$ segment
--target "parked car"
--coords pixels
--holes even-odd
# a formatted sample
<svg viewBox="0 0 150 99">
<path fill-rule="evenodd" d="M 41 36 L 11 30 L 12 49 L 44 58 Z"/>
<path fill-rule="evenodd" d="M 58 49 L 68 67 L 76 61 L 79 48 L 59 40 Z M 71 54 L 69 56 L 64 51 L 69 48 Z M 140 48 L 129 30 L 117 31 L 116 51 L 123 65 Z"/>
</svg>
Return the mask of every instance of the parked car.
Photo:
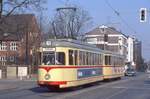
<svg viewBox="0 0 150 99">
<path fill-rule="evenodd" d="M 133 69 L 127 69 L 125 72 L 125 76 L 136 76 L 136 71 Z"/>
</svg>

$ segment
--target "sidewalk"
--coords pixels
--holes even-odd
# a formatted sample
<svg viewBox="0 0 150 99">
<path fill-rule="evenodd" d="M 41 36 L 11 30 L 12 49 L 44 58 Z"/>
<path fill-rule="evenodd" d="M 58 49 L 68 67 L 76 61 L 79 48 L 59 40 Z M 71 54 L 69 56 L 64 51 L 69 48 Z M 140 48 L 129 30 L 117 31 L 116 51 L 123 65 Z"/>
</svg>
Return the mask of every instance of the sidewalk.
<svg viewBox="0 0 150 99">
<path fill-rule="evenodd" d="M 0 79 L 0 81 L 22 81 L 20 80 L 27 81 L 36 81 L 37 79 L 37 74 L 33 74 L 31 75 L 20 77 L 12 77 L 4 78 Z"/>
<path fill-rule="evenodd" d="M 30 76 L 26 77 L 23 77 L 19 78 L 21 77 L 15 78 L 10 78 L 0 79 L 0 91 L 5 90 L 9 90 L 14 89 L 19 87 L 19 85 L 15 83 L 24 83 L 28 81 L 30 82 L 38 80 L 37 79 L 37 75 L 32 75 L 29 77 Z"/>
</svg>

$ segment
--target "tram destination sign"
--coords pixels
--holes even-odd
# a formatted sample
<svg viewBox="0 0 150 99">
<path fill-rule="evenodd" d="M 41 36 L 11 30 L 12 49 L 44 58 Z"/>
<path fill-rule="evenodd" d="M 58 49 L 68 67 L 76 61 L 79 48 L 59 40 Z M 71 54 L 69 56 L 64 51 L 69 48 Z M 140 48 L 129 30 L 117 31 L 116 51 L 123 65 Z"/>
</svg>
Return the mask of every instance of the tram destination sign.
<svg viewBox="0 0 150 99">
<path fill-rule="evenodd" d="M 43 48 L 43 51 L 55 51 L 55 48 Z"/>
</svg>

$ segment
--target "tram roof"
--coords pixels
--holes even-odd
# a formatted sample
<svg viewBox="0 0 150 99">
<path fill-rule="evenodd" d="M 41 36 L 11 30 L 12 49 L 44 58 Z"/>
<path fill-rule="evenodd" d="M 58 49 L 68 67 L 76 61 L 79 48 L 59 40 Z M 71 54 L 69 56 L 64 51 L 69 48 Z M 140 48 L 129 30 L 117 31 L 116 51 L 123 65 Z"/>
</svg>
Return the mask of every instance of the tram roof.
<svg viewBox="0 0 150 99">
<path fill-rule="evenodd" d="M 104 50 L 98 48 L 94 45 L 86 43 L 86 42 L 74 40 L 72 39 L 50 39 L 42 43 L 42 47 L 50 47 L 48 46 L 55 47 L 65 47 L 76 48 L 88 50 L 91 50 L 104 52 Z"/>
<path fill-rule="evenodd" d="M 76 48 L 80 49 L 89 50 L 101 52 L 107 54 L 112 54 L 121 56 L 123 56 L 119 54 L 114 52 L 110 51 L 103 50 L 97 47 L 95 46 L 97 45 L 93 45 L 82 41 L 79 41 L 71 39 L 50 39 L 46 41 L 41 44 L 42 47 L 65 47 Z"/>
</svg>

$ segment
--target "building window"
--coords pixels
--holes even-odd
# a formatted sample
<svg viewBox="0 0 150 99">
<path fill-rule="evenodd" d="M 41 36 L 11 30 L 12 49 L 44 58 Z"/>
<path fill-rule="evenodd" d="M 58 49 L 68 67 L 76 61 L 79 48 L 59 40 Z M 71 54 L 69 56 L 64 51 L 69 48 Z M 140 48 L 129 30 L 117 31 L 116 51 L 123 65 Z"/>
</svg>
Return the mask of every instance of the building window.
<svg viewBox="0 0 150 99">
<path fill-rule="evenodd" d="M 6 47 L 6 42 L 2 42 L 0 45 L 0 51 L 6 51 L 7 45 Z"/>
<path fill-rule="evenodd" d="M 0 61 L 2 62 L 6 61 L 6 56 L 0 56 Z"/>
<path fill-rule="evenodd" d="M 104 37 L 102 36 L 100 36 L 96 38 L 98 39 L 96 40 L 100 41 L 104 41 Z"/>
<path fill-rule="evenodd" d="M 108 43 L 112 43 L 112 44 L 116 43 L 117 45 L 118 41 L 118 37 L 109 37 L 108 39 Z"/>
<path fill-rule="evenodd" d="M 9 57 L 10 61 L 11 62 L 15 62 L 15 56 L 11 56 Z"/>
<path fill-rule="evenodd" d="M 15 41 L 11 42 L 10 43 L 10 50 L 15 51 L 17 50 L 17 42 L 13 42 Z"/>
<path fill-rule="evenodd" d="M 97 42 L 97 38 L 87 38 L 87 42 L 95 42 L 96 43 Z"/>
</svg>

